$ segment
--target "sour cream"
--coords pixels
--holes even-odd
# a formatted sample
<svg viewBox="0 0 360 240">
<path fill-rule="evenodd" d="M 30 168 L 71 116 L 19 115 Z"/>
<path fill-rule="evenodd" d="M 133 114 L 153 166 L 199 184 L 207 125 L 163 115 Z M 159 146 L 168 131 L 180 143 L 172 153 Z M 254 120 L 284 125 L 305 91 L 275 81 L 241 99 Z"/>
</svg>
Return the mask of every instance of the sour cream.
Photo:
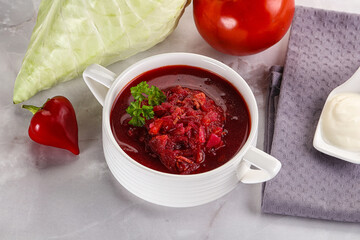
<svg viewBox="0 0 360 240">
<path fill-rule="evenodd" d="M 322 134 L 324 138 L 328 143 L 332 145 L 346 150 L 355 151 L 360 151 L 360 94 L 354 93 L 340 93 L 335 95 L 330 99 L 326 103 L 323 110 L 320 121 L 321 121 L 321 126 Z"/>
</svg>

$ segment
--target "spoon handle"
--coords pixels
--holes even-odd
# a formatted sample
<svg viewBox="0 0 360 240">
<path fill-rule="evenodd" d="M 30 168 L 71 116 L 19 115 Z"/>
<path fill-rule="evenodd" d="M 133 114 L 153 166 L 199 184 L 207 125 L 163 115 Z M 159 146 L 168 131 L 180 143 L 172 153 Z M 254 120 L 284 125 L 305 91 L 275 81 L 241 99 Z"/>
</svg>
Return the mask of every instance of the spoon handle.
<svg viewBox="0 0 360 240">
<path fill-rule="evenodd" d="M 357 70 L 346 82 L 341 85 L 341 88 L 343 88 L 342 92 L 346 91 L 344 90 L 351 91 L 360 91 L 360 66 Z"/>
</svg>

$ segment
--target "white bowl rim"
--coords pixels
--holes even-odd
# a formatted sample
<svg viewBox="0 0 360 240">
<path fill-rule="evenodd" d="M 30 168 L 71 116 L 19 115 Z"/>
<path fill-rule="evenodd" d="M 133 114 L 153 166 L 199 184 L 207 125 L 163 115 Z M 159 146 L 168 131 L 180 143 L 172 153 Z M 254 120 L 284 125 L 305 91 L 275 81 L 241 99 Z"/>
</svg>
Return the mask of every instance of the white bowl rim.
<svg viewBox="0 0 360 240">
<path fill-rule="evenodd" d="M 227 65 L 215 59 L 202 55 L 193 53 L 181 52 L 173 52 L 171 53 L 164 53 L 151 56 L 143 59 L 126 68 L 114 81 L 106 96 L 103 109 L 103 131 L 106 130 L 110 140 L 115 147 L 129 162 L 146 171 L 158 175 L 167 176 L 172 178 L 189 179 L 200 178 L 220 172 L 232 166 L 237 158 L 241 157 L 251 146 L 253 141 L 257 138 L 258 124 L 258 109 L 255 97 L 251 89 L 247 83 L 237 72 Z M 222 165 L 214 169 L 205 172 L 192 174 L 181 174 L 167 173 L 152 169 L 141 164 L 125 153 L 116 141 L 110 126 L 110 114 L 114 101 L 110 99 L 113 96 L 116 86 L 124 76 L 135 69 L 152 60 L 163 58 L 178 58 L 181 57 L 197 58 L 201 61 L 206 61 L 220 68 L 224 68 L 237 76 L 243 83 L 246 90 L 250 93 L 250 100 L 254 103 L 253 116 L 250 112 L 251 110 L 248 103 L 243 95 L 237 87 L 233 83 L 214 71 L 208 69 L 204 69 L 220 76 L 229 82 L 241 95 L 247 104 L 250 116 L 250 120 L 251 126 L 249 135 L 245 143 L 234 156 Z M 192 66 L 194 65 L 180 64 L 170 64 L 165 66 L 178 65 L 183 65 Z M 126 87 L 129 82 L 134 79 L 129 79 L 123 88 Z M 121 91 L 117 90 L 116 96 Z M 160 66 L 151 69 L 162 67 Z M 200 68 L 202 67 L 194 66 Z M 138 73 L 139 76 L 141 73 Z"/>
</svg>

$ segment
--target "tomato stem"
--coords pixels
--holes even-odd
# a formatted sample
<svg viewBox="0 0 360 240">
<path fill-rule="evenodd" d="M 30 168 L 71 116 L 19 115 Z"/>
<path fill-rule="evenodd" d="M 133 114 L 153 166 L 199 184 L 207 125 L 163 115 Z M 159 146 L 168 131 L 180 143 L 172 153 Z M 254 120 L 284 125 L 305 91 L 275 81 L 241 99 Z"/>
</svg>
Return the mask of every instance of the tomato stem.
<svg viewBox="0 0 360 240">
<path fill-rule="evenodd" d="M 23 108 L 28 110 L 34 114 L 41 109 L 41 107 L 37 107 L 32 105 L 22 105 L 22 109 Z"/>
</svg>

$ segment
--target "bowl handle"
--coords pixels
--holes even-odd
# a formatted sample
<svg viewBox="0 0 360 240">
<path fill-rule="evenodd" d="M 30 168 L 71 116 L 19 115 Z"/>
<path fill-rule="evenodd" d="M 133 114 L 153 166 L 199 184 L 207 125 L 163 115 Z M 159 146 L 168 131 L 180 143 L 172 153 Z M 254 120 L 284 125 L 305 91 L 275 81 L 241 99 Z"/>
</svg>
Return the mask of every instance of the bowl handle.
<svg viewBox="0 0 360 240">
<path fill-rule="evenodd" d="M 96 64 L 91 64 L 93 65 L 88 66 L 83 73 L 83 78 L 88 87 L 92 93 L 96 98 L 101 105 L 103 106 L 104 104 L 105 98 L 109 88 L 111 87 L 113 81 L 116 79 L 117 75 L 106 68 L 100 65 Z"/>
<path fill-rule="evenodd" d="M 268 154 L 257 148 L 252 146 L 245 154 L 237 170 L 237 176 L 240 181 L 244 183 L 259 183 L 267 181 L 271 179 L 276 176 L 279 171 L 281 167 L 281 162 L 275 158 Z M 253 169 L 249 167 L 252 165 L 259 169 Z"/>
</svg>

